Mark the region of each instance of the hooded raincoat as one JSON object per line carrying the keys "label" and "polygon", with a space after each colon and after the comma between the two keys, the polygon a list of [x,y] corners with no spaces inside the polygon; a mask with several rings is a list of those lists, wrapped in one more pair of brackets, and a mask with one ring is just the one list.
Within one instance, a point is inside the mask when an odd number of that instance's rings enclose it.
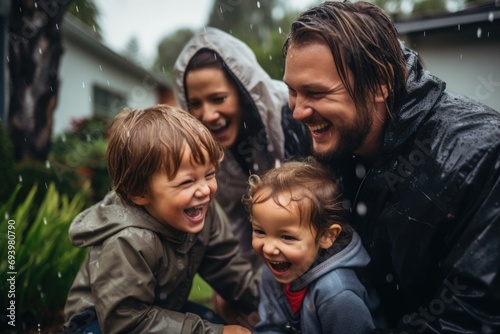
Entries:
{"label": "hooded raincoat", "polygon": [[315,333],[356,334],[369,333],[373,330],[374,326],[368,305],[368,297],[365,289],[356,276],[355,269],[366,266],[370,259],[364,248],[358,235],[354,233],[352,240],[344,249],[315,264],[304,274],[291,283],[291,291],[297,291],[307,288],[301,307],[297,313],[293,313],[285,294],[285,287],[275,280],[267,267],[263,271],[261,290],[261,302],[259,306],[260,322],[256,325],[255,333]]}
{"label": "hooded raincoat", "polygon": [[[310,152],[310,138],[304,126],[294,120],[288,105],[288,89],[283,82],[271,79],[257,61],[254,53],[245,43],[218,29],[207,27],[198,32],[185,46],[175,63],[173,84],[176,100],[181,109],[188,110],[187,106],[185,86],[185,70],[192,57],[200,50],[207,49],[215,52],[225,65],[241,93],[250,103],[247,109],[243,110],[245,119],[251,119],[255,122],[244,125],[246,131],[242,130],[235,146],[228,150],[217,174],[219,189],[215,197],[228,216],[233,232],[238,239],[244,255],[255,265],[259,264],[259,259],[251,247],[252,231],[246,212],[241,200],[247,189],[247,181],[250,174],[262,174],[285,158],[308,156]],[[247,129],[250,125],[255,129]]]}
{"label": "hooded raincoat", "polygon": [[377,290],[382,308],[387,313],[389,325],[399,327],[394,333],[500,333],[500,114],[484,105],[444,89],[446,84],[423,69],[415,52],[405,48],[405,55],[409,72],[407,97],[399,101],[384,134],[383,150],[377,161],[369,165],[355,156],[332,162],[331,166],[343,178],[344,194],[351,201],[352,211],[351,222],[360,235],[372,260],[366,274],[370,285]]}
{"label": "hooded raincoat", "polygon": [[238,305],[246,312],[257,311],[259,278],[252,273],[250,264],[241,257],[239,247],[228,226],[223,213],[214,200],[206,215],[204,228],[198,234],[188,234],[161,224],[140,208],[124,205],[115,193],[111,192],[100,202],[79,214],[72,223],[69,232],[71,242],[78,247],[90,247],[87,257],[75,279],[65,306],[66,330],[71,332],[78,317],[97,313],[100,326],[104,333],[222,333],[222,325],[212,324],[193,314],[180,312],[188,297],[195,274],[199,273],[220,295]]}

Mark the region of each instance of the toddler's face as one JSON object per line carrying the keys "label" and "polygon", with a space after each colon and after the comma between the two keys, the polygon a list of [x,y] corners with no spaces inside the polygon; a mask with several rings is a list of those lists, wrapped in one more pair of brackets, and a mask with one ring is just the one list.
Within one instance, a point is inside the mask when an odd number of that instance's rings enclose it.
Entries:
{"label": "toddler's face", "polygon": [[155,173],[150,180],[150,192],[143,197],[132,199],[137,205],[141,205],[156,219],[162,224],[171,226],[178,230],[190,233],[197,233],[203,228],[207,211],[210,203],[217,189],[217,183],[215,177],[216,168],[209,162],[208,155],[205,156],[205,165],[196,164],[192,159],[191,149],[186,145],[180,166],[177,174],[173,179],[169,179],[165,171],[161,170]]}
{"label": "toddler's face", "polygon": [[[275,203],[272,198],[258,204],[253,204],[252,209],[252,223],[253,233],[252,246],[261,259],[269,268],[272,274],[277,281],[283,284],[289,283],[304,274],[314,262],[321,246],[315,240],[315,231],[311,230],[309,218],[304,216],[302,223],[300,222],[299,211],[295,203],[285,205],[286,209]],[[289,203],[289,197],[283,195],[279,197],[281,203]]]}

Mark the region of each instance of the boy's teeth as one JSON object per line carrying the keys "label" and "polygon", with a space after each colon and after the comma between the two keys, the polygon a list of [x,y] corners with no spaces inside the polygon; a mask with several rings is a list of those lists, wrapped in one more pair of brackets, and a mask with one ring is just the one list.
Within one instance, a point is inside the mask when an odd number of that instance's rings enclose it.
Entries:
{"label": "boy's teeth", "polygon": [[198,206],[200,207],[196,207],[185,209],[186,214],[191,217],[195,217],[201,214],[202,212],[202,206]]}

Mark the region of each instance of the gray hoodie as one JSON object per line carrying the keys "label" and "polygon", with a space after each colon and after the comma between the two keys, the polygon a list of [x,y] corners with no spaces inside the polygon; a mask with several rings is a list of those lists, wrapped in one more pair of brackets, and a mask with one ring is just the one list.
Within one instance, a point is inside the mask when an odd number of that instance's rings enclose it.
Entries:
{"label": "gray hoodie", "polygon": [[[259,261],[251,246],[252,231],[251,226],[247,219],[247,213],[240,200],[247,190],[247,180],[250,173],[261,174],[273,167],[285,158],[307,156],[310,152],[310,142],[309,135],[303,125],[293,120],[292,113],[288,107],[288,89],[283,82],[272,79],[258,63],[254,53],[246,44],[232,36],[218,29],[208,27],[199,31],[186,45],[179,56],[175,64],[173,85],[176,101],[181,109],[187,110],[185,86],[185,70],[192,57],[199,51],[203,49],[208,49],[216,52],[238,84],[238,89],[250,100],[252,105],[249,110],[244,110],[247,116],[251,114],[258,122],[255,129],[247,129],[252,133],[251,138],[242,138],[238,145],[228,150],[218,172],[217,177],[219,188],[216,198],[228,216],[234,234],[239,239],[244,256],[257,265]],[[246,160],[248,167],[246,171],[238,161]]]}
{"label": "gray hoodie", "polygon": [[[266,267],[263,272],[261,288],[261,303],[259,307],[260,322],[256,326],[255,333],[315,333],[355,334],[368,333],[375,328],[368,306],[368,297],[365,289],[358,279],[354,269],[366,266],[369,261],[369,257],[364,248],[358,235],[354,233],[352,240],[346,247],[339,252],[332,255],[323,254],[323,260],[317,262],[304,274],[291,283],[291,291],[299,291],[308,288],[300,309],[295,315],[292,311],[285,294],[284,285],[277,282]],[[331,249],[335,248],[335,244]]]}
{"label": "gray hoodie", "polygon": [[192,314],[179,313],[188,298],[194,276],[197,272],[223,297],[236,303],[246,312],[255,311],[258,300],[258,277],[253,274],[250,264],[241,257],[240,249],[229,228],[224,214],[214,201],[207,212],[204,229],[196,234],[189,234],[161,224],[140,208],[123,204],[115,193],[111,192],[102,201],[80,213],[72,223],[69,232],[71,242],[78,247],[90,247],[87,257],[75,279],[65,306],[66,329],[74,328],[75,317],[89,311],[97,313],[100,326],[104,333],[222,333],[222,326],[209,323]]}

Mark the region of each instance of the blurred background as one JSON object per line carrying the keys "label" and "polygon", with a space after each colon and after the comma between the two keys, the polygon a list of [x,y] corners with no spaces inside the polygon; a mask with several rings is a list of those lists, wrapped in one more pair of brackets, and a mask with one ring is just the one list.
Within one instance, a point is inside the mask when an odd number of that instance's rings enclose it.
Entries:
{"label": "blurred background", "polygon": [[[299,12],[320,2],[311,0],[186,0],[182,1],[164,0],[0,0],[0,216],[0,332],[59,332],[66,294],[85,255],[85,250],[76,249],[68,242],[67,229],[73,218],[84,208],[100,200],[111,188],[104,162],[104,153],[107,144],[106,127],[109,119],[123,107],[142,108],[158,103],[175,104],[171,88],[171,72],[178,54],[196,30],[208,26],[219,28],[246,42],[255,53],[260,64],[274,79],[282,79],[284,64],[281,48],[289,27]],[[393,17],[401,39],[420,54],[425,67],[446,82],[448,89],[470,96],[500,111],[500,1],[458,0],[372,0]],[[7,272],[16,272],[16,327],[10,326],[7,308],[10,302]],[[15,225],[16,258],[14,270],[8,267],[7,242],[9,225]],[[193,287],[192,298],[204,302],[210,294],[209,288],[199,279]]]}

